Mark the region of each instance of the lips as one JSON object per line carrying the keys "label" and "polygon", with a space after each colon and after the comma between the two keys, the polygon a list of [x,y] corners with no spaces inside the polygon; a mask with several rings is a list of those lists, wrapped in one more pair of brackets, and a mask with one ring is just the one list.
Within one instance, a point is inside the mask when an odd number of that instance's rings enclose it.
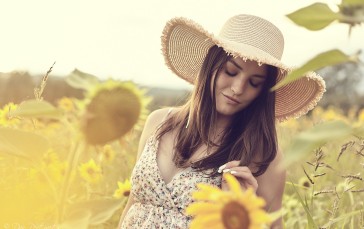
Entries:
{"label": "lips", "polygon": [[240,102],[232,97],[231,97],[227,95],[222,94],[228,99],[228,100],[234,103],[239,104],[240,104]]}

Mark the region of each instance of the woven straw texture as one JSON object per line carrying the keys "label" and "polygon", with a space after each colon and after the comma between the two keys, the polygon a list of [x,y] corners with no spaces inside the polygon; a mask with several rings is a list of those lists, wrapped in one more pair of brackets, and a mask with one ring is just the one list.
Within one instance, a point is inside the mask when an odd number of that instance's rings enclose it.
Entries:
{"label": "woven straw texture", "polygon": [[[230,55],[234,57],[239,57],[245,60],[253,60],[258,62],[258,64],[268,64],[276,67],[280,69],[277,82],[283,79],[291,69],[291,68],[283,64],[281,60],[284,48],[284,39],[280,30],[270,22],[262,18],[251,15],[238,15],[231,18],[226,22],[217,36],[206,31],[203,27],[191,20],[184,18],[174,18],[167,22],[162,35],[162,49],[166,64],[173,72],[183,79],[193,84],[201,68],[204,59],[210,47],[214,45],[221,47]],[[275,113],[276,117],[280,122],[292,117],[297,118],[315,107],[325,91],[325,83],[319,75],[313,72],[309,72],[304,77],[281,88],[276,91],[276,109]]]}

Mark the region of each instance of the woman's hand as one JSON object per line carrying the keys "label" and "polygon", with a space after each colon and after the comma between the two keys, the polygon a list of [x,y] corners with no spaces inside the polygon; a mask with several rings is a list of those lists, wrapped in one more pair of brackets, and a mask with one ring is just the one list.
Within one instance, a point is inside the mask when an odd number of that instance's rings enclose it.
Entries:
{"label": "woman's hand", "polygon": [[[239,166],[240,161],[231,161],[221,166],[218,171],[219,173],[224,172],[222,173],[228,172],[234,176],[236,177],[240,184],[243,189],[247,189],[249,187],[254,188],[252,189],[256,192],[258,188],[258,183],[251,171],[248,167],[244,166]],[[222,183],[221,181],[222,190],[228,190],[228,187],[226,182],[224,178],[222,176]]]}

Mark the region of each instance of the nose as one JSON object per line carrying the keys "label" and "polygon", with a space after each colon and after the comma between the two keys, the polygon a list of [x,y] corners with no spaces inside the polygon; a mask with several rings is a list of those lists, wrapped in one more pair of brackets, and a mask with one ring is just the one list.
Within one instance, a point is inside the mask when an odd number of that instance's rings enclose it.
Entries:
{"label": "nose", "polygon": [[239,95],[243,93],[246,87],[247,83],[248,83],[246,78],[244,77],[235,77],[232,83],[232,84],[231,88],[233,92],[235,95]]}

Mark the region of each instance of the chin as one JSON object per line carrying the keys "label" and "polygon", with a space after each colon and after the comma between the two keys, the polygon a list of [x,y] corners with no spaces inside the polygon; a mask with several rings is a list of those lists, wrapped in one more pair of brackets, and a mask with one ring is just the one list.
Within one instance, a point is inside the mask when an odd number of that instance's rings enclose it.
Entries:
{"label": "chin", "polygon": [[218,109],[217,111],[218,115],[227,117],[235,115],[238,111],[228,110],[220,110]]}

